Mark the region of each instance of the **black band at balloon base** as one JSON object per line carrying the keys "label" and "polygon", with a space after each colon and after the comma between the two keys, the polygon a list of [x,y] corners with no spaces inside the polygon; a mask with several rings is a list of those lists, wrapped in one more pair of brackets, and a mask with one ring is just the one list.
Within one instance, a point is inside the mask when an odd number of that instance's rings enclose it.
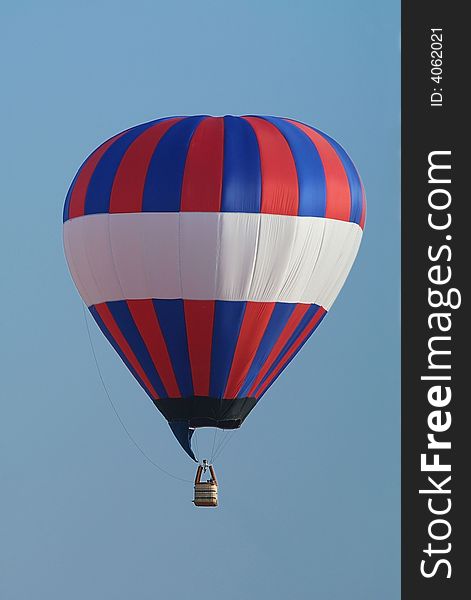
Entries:
{"label": "black band at balloon base", "polygon": [[216,427],[222,429],[235,429],[239,427],[257,403],[257,399],[252,397],[229,399],[225,399],[197,396],[185,398],[170,398],[154,400],[154,403],[157,408],[169,422],[174,421],[187,421],[190,428],[207,427]]}

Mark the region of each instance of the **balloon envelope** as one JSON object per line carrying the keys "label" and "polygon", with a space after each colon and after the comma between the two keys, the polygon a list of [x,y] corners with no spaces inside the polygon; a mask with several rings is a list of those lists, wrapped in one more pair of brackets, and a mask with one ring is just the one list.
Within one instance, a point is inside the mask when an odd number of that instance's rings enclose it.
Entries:
{"label": "balloon envelope", "polygon": [[347,153],[332,138],[314,128],[292,120],[273,117],[168,117],[134,127],[109,139],[86,159],[72,183],[64,205],[64,243],[67,260],[74,282],[100,329],[168,422],[183,447],[193,457],[189,440],[195,427],[238,428],[254,406],[322,321],[347,277],[359,247],[365,220],[365,197],[360,178]]}

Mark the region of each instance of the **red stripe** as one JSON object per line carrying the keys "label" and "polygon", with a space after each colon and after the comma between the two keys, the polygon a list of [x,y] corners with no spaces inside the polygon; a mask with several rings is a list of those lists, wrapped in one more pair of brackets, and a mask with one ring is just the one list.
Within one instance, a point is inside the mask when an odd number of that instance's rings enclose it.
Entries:
{"label": "red stripe", "polygon": [[236,398],[238,393],[244,382],[262,339],[275,306],[275,302],[247,302],[243,320],[235,351],[231,369],[223,398]]}
{"label": "red stripe", "polygon": [[184,310],[190,361],[194,393],[195,396],[209,396],[210,380],[211,357],[215,302],[208,300],[184,300]]}
{"label": "red stripe", "polygon": [[175,118],[157,123],[139,135],[129,147],[122,158],[114,179],[111,193],[109,213],[123,213],[142,212],[142,200],[148,167],[157,146],[163,136],[171,126],[178,122],[181,118]]}
{"label": "red stripe", "polygon": [[97,165],[100,160],[109,147],[126,132],[121,132],[104,143],[96,150],[95,150],[85,162],[76,180],[71,196],[69,207],[69,213],[68,218],[70,219],[84,215],[85,211],[85,204],[88,187],[90,180]]}
{"label": "red stripe", "polygon": [[293,215],[298,215],[299,197],[297,173],[295,163],[288,143],[280,131],[271,123],[263,119],[254,117],[242,117],[251,124],[255,132],[259,147],[261,166],[262,189],[261,204],[261,213]]}
{"label": "red stripe", "polygon": [[321,306],[319,309],[306,326],[284,357],[277,366],[264,383],[256,395],[257,399],[263,394],[287,363],[299,347],[309,336],[320,320],[327,311]]}
{"label": "red stripe", "polygon": [[291,315],[280,336],[272,349],[261,370],[257,376],[248,393],[248,396],[252,396],[254,391],[273,364],[281,352],[286,343],[296,328],[311,305],[307,304],[297,304]]}
{"label": "red stripe", "polygon": [[287,120],[291,123],[303,131],[309,137],[316,147],[322,162],[325,174],[326,182],[326,212],[325,217],[339,220],[350,221],[351,203],[351,196],[348,178],[340,158],[335,150],[329,142],[322,135],[305,125],[291,120]]}
{"label": "red stripe", "polygon": [[145,373],[140,364],[126,340],[116,323],[106,303],[95,305],[96,310],[113,338],[128,361],[137,373],[145,385],[153,399],[158,399],[159,397]]}
{"label": "red stripe", "polygon": [[170,398],[178,398],[182,396],[178,386],[166,344],[154,308],[153,303],[151,299],[143,300],[127,300],[127,304],[132,315],[134,321],[145,344],[167,393]]}
{"label": "red stripe", "polygon": [[364,229],[366,218],[366,197],[364,189],[363,184],[361,184],[362,192],[362,210],[359,224],[362,229]]}
{"label": "red stripe", "polygon": [[181,211],[220,212],[221,202],[223,167],[224,127],[224,118],[207,117],[200,122],[192,137],[186,159],[182,186],[181,201]]}

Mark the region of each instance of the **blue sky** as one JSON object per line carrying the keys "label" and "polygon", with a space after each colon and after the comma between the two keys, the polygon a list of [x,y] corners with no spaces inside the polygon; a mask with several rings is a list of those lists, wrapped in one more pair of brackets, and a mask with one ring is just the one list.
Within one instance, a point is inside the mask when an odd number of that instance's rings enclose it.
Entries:
{"label": "blue sky", "polygon": [[[0,446],[0,597],[4,600],[83,600],[174,599],[275,600],[288,598],[330,600],[396,600],[399,596],[400,479],[399,326],[399,163],[400,159],[399,2],[350,1],[147,1],[18,2],[2,2],[2,139],[1,311]],[[84,323],[81,302],[68,273],[62,250],[62,204],[70,181],[86,155],[103,140],[131,125],[168,114],[272,114],[292,117],[319,127],[342,143],[356,163],[365,184],[368,203],[367,226],[360,253],[346,285],[321,327],[227,446],[217,465],[221,486],[221,506],[215,511],[196,510],[191,503],[192,486],[164,476],[136,451],[112,413],[97,376]],[[184,479],[193,479],[194,469],[161,417],[93,325],[93,338],[105,381],[127,427],[154,461]],[[199,438],[200,449],[212,445],[210,433]]]}

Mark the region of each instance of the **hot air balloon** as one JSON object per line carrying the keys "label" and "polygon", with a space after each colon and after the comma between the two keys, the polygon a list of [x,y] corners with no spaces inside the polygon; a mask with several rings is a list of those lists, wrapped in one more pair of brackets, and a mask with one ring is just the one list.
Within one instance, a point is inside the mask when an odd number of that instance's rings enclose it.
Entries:
{"label": "hot air balloon", "polygon": [[191,447],[191,436],[197,427],[239,428],[252,409],[321,323],[346,279],[358,251],[365,220],[365,196],[360,177],[345,150],[327,134],[295,120],[265,116],[192,116],[163,118],[133,127],[107,140],[86,159],[70,186],[64,205],[64,244],[67,261],[77,289],[103,334],[164,417],[189,457],[196,459]]}

